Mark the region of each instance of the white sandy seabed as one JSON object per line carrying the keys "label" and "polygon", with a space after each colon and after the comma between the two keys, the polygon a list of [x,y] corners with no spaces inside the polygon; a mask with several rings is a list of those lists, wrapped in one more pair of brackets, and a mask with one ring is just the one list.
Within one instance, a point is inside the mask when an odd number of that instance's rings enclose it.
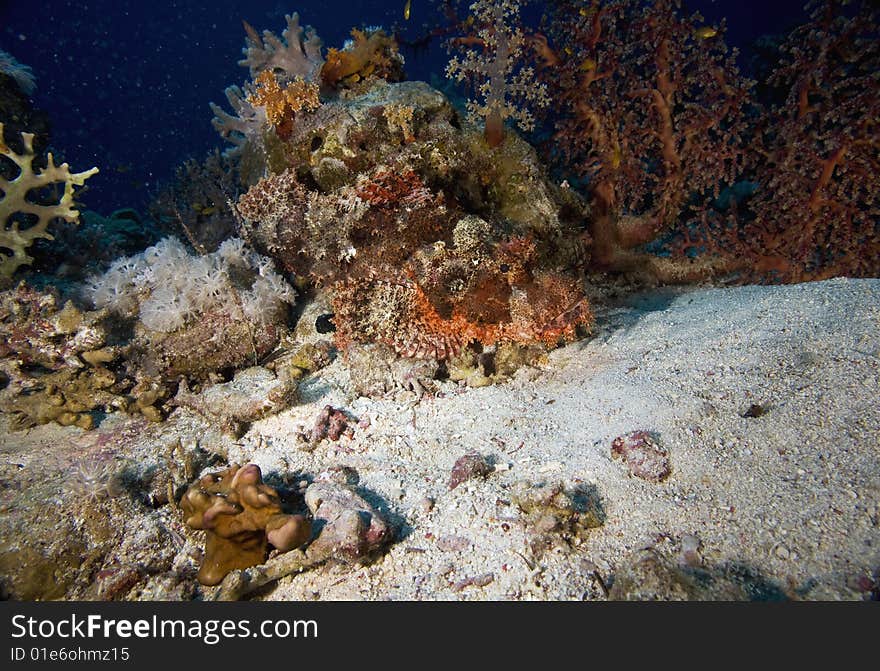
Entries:
{"label": "white sandy seabed", "polygon": [[[510,382],[407,404],[346,398],[333,384],[319,385],[312,402],[255,424],[229,460],[254,461],[266,470],[316,472],[334,463],[355,468],[360,477],[359,486],[380,496],[401,528],[400,538],[380,562],[357,569],[339,567],[286,579],[264,599],[597,599],[642,547],[652,546],[674,564],[698,540],[697,574],[748,576],[747,598],[860,599],[860,585],[880,568],[880,280],[836,280],[792,286],[748,287],[646,294],[598,315],[598,332],[592,339],[555,350],[541,370],[522,371]],[[561,543],[537,557],[529,550],[533,532],[511,500],[510,487],[523,480],[592,489],[605,513],[605,523],[571,544]],[[611,459],[610,446],[614,437],[641,428],[655,433],[669,453],[673,473],[660,484],[630,476],[621,461]],[[310,455],[299,450],[291,427],[306,424],[326,402],[370,419],[370,427],[335,446],[325,444]],[[450,471],[457,458],[471,451],[486,456],[496,468],[490,476],[448,489]],[[759,417],[742,417],[753,403],[766,411]]]}
{"label": "white sandy seabed", "polygon": [[[302,401],[283,413],[255,423],[243,437],[226,445],[229,462],[258,463],[264,472],[314,474],[338,464],[356,469],[359,489],[379,504],[398,529],[395,541],[381,559],[367,566],[328,565],[282,580],[256,598],[275,600],[391,599],[522,600],[603,599],[645,547],[651,547],[673,567],[686,564],[688,574],[708,588],[694,598],[729,598],[721,584],[736,578],[744,598],[867,599],[880,562],[880,280],[835,280],[800,285],[659,291],[638,295],[599,313],[594,337],[553,351],[539,369],[522,369],[507,383],[472,390],[447,383],[443,395],[392,401],[347,397],[344,366],[338,360],[302,388]],[[605,516],[603,525],[534,553],[535,530],[510,495],[523,480],[591,491]],[[672,472],[659,484],[633,477],[610,450],[613,438],[635,430],[650,430],[668,451]],[[328,403],[370,424],[336,443],[324,442],[308,453],[296,435]],[[494,464],[493,473],[449,489],[450,472],[458,457],[473,451]],[[205,431],[181,409],[169,418],[169,429],[185,435]],[[763,411],[755,417],[744,416],[753,404]]]}

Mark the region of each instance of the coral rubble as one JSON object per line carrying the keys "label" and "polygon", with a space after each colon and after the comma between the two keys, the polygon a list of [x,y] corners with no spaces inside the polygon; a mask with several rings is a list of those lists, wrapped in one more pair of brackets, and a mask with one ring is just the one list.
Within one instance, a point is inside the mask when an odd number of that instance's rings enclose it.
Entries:
{"label": "coral rubble", "polygon": [[669,476],[671,469],[668,451],[650,431],[638,430],[617,437],[612,441],[611,450],[611,456],[615,459],[622,459],[631,475],[653,482],[660,482]]}
{"label": "coral rubble", "polygon": [[318,536],[309,546],[306,552],[311,559],[330,558],[349,563],[359,563],[368,561],[376,556],[393,539],[393,529],[377,510],[351,487],[343,482],[337,482],[332,474],[325,478],[319,478],[305,490],[305,500],[316,521],[321,521],[321,530]]}

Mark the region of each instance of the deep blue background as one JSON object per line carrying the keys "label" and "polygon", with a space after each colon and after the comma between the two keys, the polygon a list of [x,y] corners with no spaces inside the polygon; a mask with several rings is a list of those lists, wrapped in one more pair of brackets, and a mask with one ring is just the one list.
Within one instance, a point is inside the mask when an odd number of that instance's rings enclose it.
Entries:
{"label": "deep blue background", "polygon": [[[427,0],[412,0],[411,21],[402,21],[405,0],[345,0],[336,4],[306,0],[0,0],[0,47],[31,67],[37,77],[36,105],[49,113],[53,124],[52,145],[56,157],[69,162],[76,171],[98,165],[102,172],[90,180],[84,205],[105,214],[122,207],[143,208],[162,182],[171,179],[176,166],[192,156],[201,159],[211,148],[225,146],[211,126],[210,100],[228,109],[223,91],[228,85],[244,83],[248,70],[237,65],[244,43],[243,18],[260,31],[267,28],[279,35],[285,26],[283,16],[297,10],[303,24],[313,25],[326,46],[341,46],[353,26],[402,24],[404,37],[414,38],[442,21],[435,4]],[[758,35],[786,30],[804,19],[803,0],[752,0],[734,1],[696,0],[685,3],[690,10],[699,10],[709,23],[728,17],[728,42],[745,50]],[[432,73],[441,76],[448,56],[436,39],[428,53],[415,54],[405,49],[408,78],[429,80]]]}

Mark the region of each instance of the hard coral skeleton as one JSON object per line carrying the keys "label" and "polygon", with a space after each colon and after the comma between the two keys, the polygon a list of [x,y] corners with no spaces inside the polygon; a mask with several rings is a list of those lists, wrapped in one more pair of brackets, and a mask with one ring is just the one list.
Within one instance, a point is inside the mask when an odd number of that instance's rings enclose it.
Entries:
{"label": "hard coral skeleton", "polygon": [[[86,180],[99,172],[97,167],[78,173],[71,173],[67,162],[56,167],[52,154],[48,154],[47,166],[35,172],[32,164],[36,158],[33,147],[34,134],[29,133],[20,134],[24,152],[20,154],[8,146],[4,138],[4,125],[0,121],[0,155],[10,160],[18,168],[18,175],[10,180],[0,176],[0,239],[0,248],[6,253],[0,254],[0,285],[8,283],[16,269],[33,261],[26,251],[37,238],[52,240],[53,236],[47,230],[52,220],[61,219],[75,224],[80,216],[74,204],[75,187],[83,186]],[[29,194],[59,183],[64,188],[58,202],[46,203],[30,199]]]}

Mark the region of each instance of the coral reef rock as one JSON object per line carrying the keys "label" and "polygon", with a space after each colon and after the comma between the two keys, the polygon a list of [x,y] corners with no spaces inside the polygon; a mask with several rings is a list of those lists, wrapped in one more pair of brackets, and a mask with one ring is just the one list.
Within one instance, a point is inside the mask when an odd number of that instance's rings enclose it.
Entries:
{"label": "coral reef rock", "polygon": [[310,431],[301,435],[302,440],[306,441],[306,446],[309,451],[314,450],[321,441],[326,438],[331,441],[337,441],[344,435],[350,438],[353,434],[353,428],[349,427],[349,420],[344,412],[328,404],[324,406],[317,416]]}
{"label": "coral reef rock", "polygon": [[448,486],[450,490],[454,489],[463,482],[475,478],[486,478],[492,473],[494,469],[487,459],[481,455],[476,453],[469,453],[457,459],[451,471],[450,481]]}
{"label": "coral reef rock", "polygon": [[567,489],[562,482],[543,483],[534,483],[527,481],[519,481],[511,487],[511,499],[523,511],[531,537],[530,544],[534,554],[538,557],[546,547],[557,546],[559,540],[569,543],[585,538],[589,530],[603,526],[606,516],[595,488],[580,485]]}
{"label": "coral reef rock", "polygon": [[616,437],[613,441],[611,449],[611,457],[623,459],[631,475],[653,482],[659,482],[665,479],[671,472],[668,452],[649,431],[640,430]]}
{"label": "coral reef rock", "polygon": [[181,381],[176,395],[172,401],[174,405],[190,408],[211,421],[217,422],[224,432],[237,437],[241,435],[250,423],[284,410],[290,406],[296,395],[297,386],[294,380],[277,376],[266,368],[255,366],[237,372],[231,381],[210,386],[198,394],[190,392],[185,381]]}
{"label": "coral reef rock", "polygon": [[392,540],[393,531],[380,513],[351,487],[331,476],[329,480],[317,480],[306,489],[305,500],[320,530],[318,537],[308,546],[307,553],[310,558],[332,558],[348,563],[355,563],[367,561],[376,555]]}
{"label": "coral reef rock", "polygon": [[126,394],[134,382],[115,370],[113,363],[121,354],[121,348],[107,344],[110,338],[104,323],[106,311],[83,312],[68,301],[59,307],[61,300],[57,291],[35,289],[23,283],[0,293],[0,377],[3,383],[0,393],[0,408],[11,416],[11,429],[24,429],[54,421],[63,425],[75,425],[88,430],[95,424],[91,412],[129,408],[129,399]]}
{"label": "coral reef rock", "polygon": [[239,199],[236,207],[243,220],[243,236],[287,271],[309,280],[321,292],[331,294],[336,347],[350,354],[349,345],[383,344],[396,356],[442,362],[472,346],[480,350],[505,343],[546,348],[577,337],[592,321],[578,269],[583,261],[585,205],[571,190],[551,183],[534,150],[513,132],[494,150],[487,145],[477,127],[461,119],[443,95],[422,82],[376,83],[356,93],[326,99],[317,111],[298,117],[289,136],[275,139],[277,152],[266,150],[265,174]]}

